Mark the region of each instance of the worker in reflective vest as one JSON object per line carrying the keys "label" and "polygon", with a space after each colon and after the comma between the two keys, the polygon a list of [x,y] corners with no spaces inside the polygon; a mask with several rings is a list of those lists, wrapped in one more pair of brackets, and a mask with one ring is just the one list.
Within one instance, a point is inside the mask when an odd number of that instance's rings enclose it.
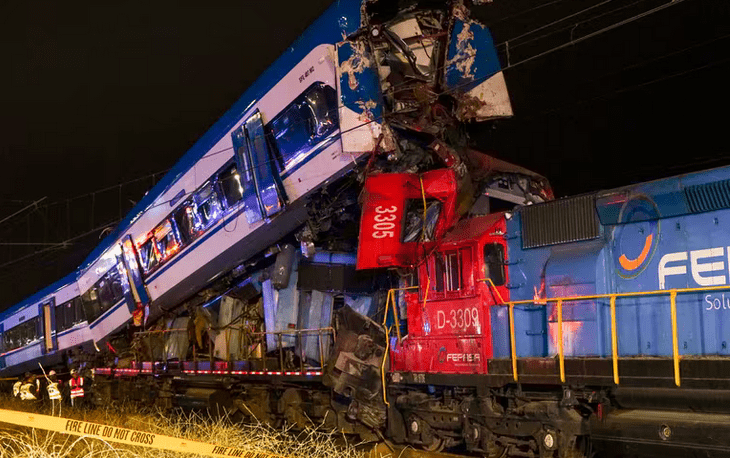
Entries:
{"label": "worker in reflective vest", "polygon": [[20,393],[20,389],[23,383],[23,378],[21,377],[20,376],[13,386],[13,395],[15,398],[19,398]]}
{"label": "worker in reflective vest", "polygon": [[57,405],[58,407],[59,416],[61,413],[61,398],[62,400],[61,392],[59,388],[59,381],[56,374],[55,370],[51,370],[48,375],[47,379],[47,383],[46,390],[47,388],[48,397],[51,402],[51,414],[55,415]]}
{"label": "worker in reflective vest", "polygon": [[83,389],[84,379],[78,373],[75,369],[71,369],[70,373],[72,378],[69,381],[70,395],[71,405],[74,406],[75,405],[80,406],[83,400],[84,394],[84,387]]}
{"label": "worker in reflective vest", "polygon": [[20,388],[19,395],[22,400],[27,401],[34,401],[38,399],[38,393],[40,386],[40,382],[32,375],[26,372],[26,376]]}

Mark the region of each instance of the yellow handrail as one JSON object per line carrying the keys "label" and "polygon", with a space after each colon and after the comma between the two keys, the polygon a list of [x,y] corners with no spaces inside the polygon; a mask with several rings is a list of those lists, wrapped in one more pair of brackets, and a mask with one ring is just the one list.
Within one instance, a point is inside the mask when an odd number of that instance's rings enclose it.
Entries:
{"label": "yellow handrail", "polygon": [[562,383],[565,383],[564,351],[563,344],[562,316],[562,300],[558,300],[557,303],[558,332],[558,348],[559,358],[560,378]]}
{"label": "yellow handrail", "polygon": [[509,306],[509,319],[510,335],[511,349],[512,361],[513,377],[515,382],[518,381],[517,362],[516,341],[515,334],[514,311],[514,303],[510,301]]}
{"label": "yellow handrail", "polygon": [[678,387],[680,385],[679,360],[678,343],[677,320],[676,307],[676,301],[677,291],[673,289],[670,294],[672,329],[673,351],[675,383]]}
{"label": "yellow handrail", "polygon": [[[616,298],[670,294],[670,301],[673,348],[673,357],[675,384],[681,387],[680,368],[680,358],[678,344],[676,298],[678,294],[696,292],[704,292],[730,289],[730,285],[699,288],[687,288],[625,293],[614,293],[566,297],[548,298],[539,298],[540,304],[534,299],[530,300],[510,301],[507,305],[509,309],[509,327],[513,376],[514,380],[518,382],[517,359],[514,316],[514,306],[523,304],[546,305],[550,302],[556,302],[558,323],[558,346],[560,373],[561,382],[565,383],[564,354],[562,328],[562,305],[564,301],[575,301],[610,298],[611,312],[612,358],[614,383],[619,385],[618,360],[618,340],[616,316]],[[478,281],[487,281],[494,287],[490,279],[482,279]]]}
{"label": "yellow handrail", "polygon": [[618,338],[617,334],[616,313],[616,297],[614,296],[610,298],[611,318],[612,346],[613,372],[614,382],[617,386],[619,384],[618,363]]}

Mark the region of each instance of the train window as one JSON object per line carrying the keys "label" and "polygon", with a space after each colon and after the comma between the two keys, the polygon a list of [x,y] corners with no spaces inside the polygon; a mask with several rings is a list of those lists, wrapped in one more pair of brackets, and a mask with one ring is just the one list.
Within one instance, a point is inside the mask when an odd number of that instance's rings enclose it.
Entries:
{"label": "train window", "polygon": [[178,228],[178,233],[180,236],[182,244],[186,244],[193,240],[197,234],[195,227],[197,218],[192,202],[188,202],[177,209],[173,216],[173,218]]}
{"label": "train window", "polygon": [[311,148],[336,130],[338,126],[337,99],[335,89],[322,83],[318,82],[308,88],[269,123],[268,128],[273,135],[275,146],[277,150],[281,168],[288,168],[302,161]]}
{"label": "train window", "polygon": [[199,227],[196,227],[197,230],[205,230],[215,223],[222,216],[222,208],[216,192],[212,183],[208,183],[201,188],[195,195],[195,200],[197,211]]}
{"label": "train window", "polygon": [[408,199],[406,203],[405,220],[401,237],[403,243],[409,242],[428,241],[433,240],[434,230],[440,214],[442,204],[439,200],[431,198],[426,200],[426,208],[425,215],[426,219],[424,224],[424,208],[422,199]]}
{"label": "train window", "polygon": [[98,291],[95,285],[84,293],[81,297],[85,315],[90,323],[100,316],[102,313],[100,306]]}
{"label": "train window", "polygon": [[122,281],[118,266],[115,266],[97,281],[92,288],[82,295],[82,299],[84,310],[87,320],[91,323],[121,300],[124,298],[124,288],[122,285]]}
{"label": "train window", "polygon": [[241,184],[240,176],[238,172],[235,164],[233,164],[219,175],[219,180],[220,186],[227,208],[233,207],[236,203],[242,199],[244,190]]}
{"label": "train window", "polygon": [[157,251],[156,246],[154,242],[154,238],[151,238],[148,240],[139,247],[138,251],[143,269],[145,273],[149,273],[152,270],[158,265],[159,261],[159,255]]}
{"label": "train window", "polygon": [[154,230],[154,239],[157,244],[157,250],[160,255],[160,261],[164,261],[176,253],[180,248],[180,243],[177,229],[171,219],[167,219]]}
{"label": "train window", "polygon": [[41,326],[41,316],[37,316],[17,325],[3,333],[3,342],[5,351],[10,351],[27,345],[39,339],[42,333]]}
{"label": "train window", "polygon": [[504,262],[504,249],[503,245],[496,243],[492,244],[485,244],[484,249],[484,265],[486,278],[490,278],[495,285],[498,286],[504,285],[505,281]]}
{"label": "train window", "polygon": [[432,287],[434,291],[440,292],[444,292],[444,274],[446,269],[443,255],[441,253],[437,253],[434,257],[434,281]]}
{"label": "train window", "polygon": [[446,289],[450,291],[455,291],[461,289],[462,284],[461,267],[461,253],[456,251],[445,253],[446,269],[445,268],[446,278]]}
{"label": "train window", "polygon": [[71,328],[84,320],[81,301],[81,297],[77,297],[56,307],[56,328],[57,332],[61,332]]}

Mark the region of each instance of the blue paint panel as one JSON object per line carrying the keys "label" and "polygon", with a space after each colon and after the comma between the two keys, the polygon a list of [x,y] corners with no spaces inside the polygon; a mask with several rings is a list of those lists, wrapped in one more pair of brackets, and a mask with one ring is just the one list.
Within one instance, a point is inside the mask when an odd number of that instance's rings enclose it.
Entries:
{"label": "blue paint panel", "polygon": [[[551,256],[546,265],[545,279],[547,298],[593,295],[605,293],[605,268],[604,241],[599,239],[585,242],[568,247],[560,246],[551,247]],[[600,332],[602,327],[600,310],[596,300],[563,302],[562,313],[564,355],[569,356],[593,356],[606,354]],[[556,306],[553,301],[547,305],[548,327],[548,355],[558,354],[558,319]]]}
{"label": "blue paint panel", "polygon": [[[457,18],[454,23],[449,41],[445,72],[445,87],[449,90],[459,90],[467,92],[499,72],[501,68],[491,34],[488,28],[474,22],[466,22]],[[459,40],[460,35],[465,39]]]}
{"label": "blue paint panel", "polygon": [[[382,116],[383,110],[380,91],[379,80],[375,66],[367,66],[362,60],[371,61],[372,57],[364,47],[359,52],[356,43],[348,42],[339,43],[337,50],[339,67],[343,69],[343,64],[349,61],[349,65],[345,65],[345,68],[357,68],[362,66],[361,71],[343,72],[340,77],[341,104],[357,113],[365,113],[368,120],[379,120]],[[370,105],[369,109],[366,104]]]}
{"label": "blue paint panel", "polygon": [[239,123],[246,111],[278,82],[315,47],[321,44],[335,44],[342,40],[343,35],[348,37],[360,27],[360,13],[362,0],[340,0],[334,3],[311,25],[307,28],[300,38],[261,75],[244,93],[241,97],[183,157],[131,211],[124,219],[97,247],[80,266],[81,271],[88,269],[130,226],[133,222],[152,206],[156,198],[161,195],[212,148],[218,141]]}
{"label": "blue paint panel", "polygon": [[[603,236],[597,240],[522,250],[519,238],[521,231],[519,210],[507,223],[507,234],[511,300],[530,300],[538,293],[539,298],[589,294],[626,293],[708,286],[710,276],[716,285],[730,285],[730,208],[692,213],[683,201],[688,186],[701,186],[730,179],[730,166],[637,185],[601,194],[597,206],[604,206],[604,220],[612,220],[614,224],[602,226]],[[730,338],[730,290],[701,293],[689,293],[676,296],[679,352],[683,355],[729,355]],[[669,294],[631,298],[618,298],[616,303],[619,356],[651,356],[672,357],[672,332]],[[574,306],[564,305],[565,352],[569,356],[611,356],[610,300],[584,301]],[[547,356],[555,353],[555,316],[554,307],[523,306],[515,308],[516,334],[518,356]],[[494,334],[495,356],[509,356],[507,316],[496,316]],[[718,208],[727,196],[709,194],[723,192],[723,187],[719,185],[707,192],[707,207]],[[665,270],[659,269],[665,256],[678,253],[680,258],[664,264]],[[546,279],[542,293],[542,277]]]}

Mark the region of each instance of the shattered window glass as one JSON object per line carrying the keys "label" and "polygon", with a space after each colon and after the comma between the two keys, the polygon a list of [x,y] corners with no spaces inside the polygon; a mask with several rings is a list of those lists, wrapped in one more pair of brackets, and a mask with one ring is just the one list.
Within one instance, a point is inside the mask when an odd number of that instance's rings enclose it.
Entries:
{"label": "shattered window glass", "polygon": [[138,251],[143,269],[145,273],[149,273],[152,270],[158,265],[159,261],[158,255],[154,243],[154,239],[150,238],[149,240],[140,246]]}
{"label": "shattered window glass", "polygon": [[402,243],[423,241],[424,242],[433,240],[434,232],[441,211],[442,203],[436,199],[426,199],[425,225],[424,222],[424,208],[422,199],[409,199],[406,204],[405,221],[402,237]]}
{"label": "shattered window glass", "polygon": [[338,128],[337,98],[335,90],[329,86],[318,82],[311,86],[278,114],[267,126],[271,133],[274,140],[273,145],[278,152],[279,165],[282,169],[291,167],[299,163],[305,158],[312,147],[323,140]]}
{"label": "shattered window glass", "polygon": [[154,230],[154,237],[157,243],[157,248],[162,260],[166,260],[177,252],[180,248],[179,238],[177,235],[177,230],[173,223],[170,219],[167,219]]}

